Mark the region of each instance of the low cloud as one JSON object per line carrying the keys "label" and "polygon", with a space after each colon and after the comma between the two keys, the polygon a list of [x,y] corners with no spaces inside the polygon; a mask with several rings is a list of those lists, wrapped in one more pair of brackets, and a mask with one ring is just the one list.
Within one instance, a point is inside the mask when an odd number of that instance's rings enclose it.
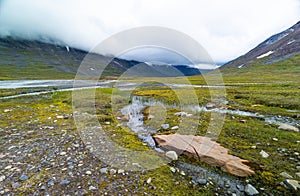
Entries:
{"label": "low cloud", "polygon": [[[268,37],[289,27],[295,23],[300,19],[300,4],[299,0],[246,0],[242,1],[236,0],[166,0],[162,1],[156,0],[113,0],[107,1],[89,0],[85,1],[77,0],[45,0],[41,1],[31,0],[0,0],[0,36],[13,36],[28,39],[37,39],[52,42],[58,42],[88,51],[103,40],[120,31],[130,28],[144,26],[160,26],[172,28],[187,34],[197,40],[209,53],[216,62],[224,62],[232,59],[246,52]],[[142,60],[144,55],[140,55],[137,59]]]}

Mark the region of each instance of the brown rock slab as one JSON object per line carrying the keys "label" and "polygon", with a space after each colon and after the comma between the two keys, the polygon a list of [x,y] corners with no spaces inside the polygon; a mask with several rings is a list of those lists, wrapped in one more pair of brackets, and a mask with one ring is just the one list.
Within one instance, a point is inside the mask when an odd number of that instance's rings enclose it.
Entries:
{"label": "brown rock slab", "polygon": [[212,166],[219,167],[224,171],[236,176],[245,177],[251,175],[255,173],[248,165],[245,165],[250,162],[241,158],[228,154],[228,150],[216,142],[211,140],[211,138],[199,136],[189,135],[171,134],[169,135],[155,135],[154,138],[155,140],[163,149],[170,150],[177,152],[177,154],[184,154],[188,156],[192,156],[195,158],[207,163]]}

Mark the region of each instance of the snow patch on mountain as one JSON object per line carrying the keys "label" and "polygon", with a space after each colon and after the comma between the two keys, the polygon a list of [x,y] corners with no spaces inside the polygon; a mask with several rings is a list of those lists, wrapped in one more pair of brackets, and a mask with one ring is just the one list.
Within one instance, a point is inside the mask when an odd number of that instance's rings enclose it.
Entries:
{"label": "snow patch on mountain", "polygon": [[274,51],[270,51],[268,52],[263,54],[257,57],[257,59],[260,59],[268,56],[274,53]]}

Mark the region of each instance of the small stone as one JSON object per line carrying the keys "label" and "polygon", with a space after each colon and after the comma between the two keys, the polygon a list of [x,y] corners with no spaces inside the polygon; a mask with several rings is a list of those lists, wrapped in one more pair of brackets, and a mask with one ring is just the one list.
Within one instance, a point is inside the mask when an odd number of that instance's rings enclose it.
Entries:
{"label": "small stone", "polygon": [[41,190],[46,190],[46,186],[43,185],[41,188]]}
{"label": "small stone", "polygon": [[48,181],[48,186],[54,186],[54,179],[53,181],[52,179]]}
{"label": "small stone", "polygon": [[21,185],[20,183],[16,182],[17,183],[12,183],[12,188],[15,189],[19,188]]}
{"label": "small stone", "polygon": [[3,174],[1,177],[0,175],[0,182],[4,181],[6,178]]}
{"label": "small stone", "polygon": [[148,178],[146,182],[148,183],[146,184],[150,184],[152,180],[151,176],[150,178]]}
{"label": "small stone", "polygon": [[126,170],[120,169],[118,170],[118,174],[123,174],[125,171]]}
{"label": "small stone", "polygon": [[176,171],[177,170],[173,167],[170,167],[171,172],[175,173]]}
{"label": "small stone", "polygon": [[277,138],[273,138],[273,141],[278,141],[278,139]]}
{"label": "small stone", "polygon": [[67,154],[66,152],[61,152],[60,155],[63,156]]}
{"label": "small stone", "polygon": [[245,193],[250,196],[257,195],[260,193],[256,190],[257,189],[250,184],[247,184],[245,188]]}
{"label": "small stone", "polygon": [[59,115],[55,117],[58,119],[63,119],[65,117],[61,115]]}
{"label": "small stone", "polygon": [[160,126],[164,129],[167,129],[171,126],[168,124],[163,124]]}
{"label": "small stone", "polygon": [[268,158],[269,156],[269,154],[262,150],[261,149],[260,155],[264,158]]}
{"label": "small stone", "polygon": [[8,170],[12,168],[12,166],[10,165],[8,166],[7,166],[3,169]]}
{"label": "small stone", "polygon": [[116,170],[115,169],[111,169],[110,172],[111,176],[112,175],[116,174]]}
{"label": "small stone", "polygon": [[201,185],[206,185],[207,184],[207,180],[205,179],[197,179],[197,181],[195,181]]}
{"label": "small stone", "polygon": [[300,190],[300,182],[295,180],[294,180],[289,179],[285,180],[281,183],[283,184],[289,189],[294,192],[296,193],[298,192],[299,194]]}
{"label": "small stone", "polygon": [[90,186],[89,189],[90,191],[94,191],[98,189],[97,188],[93,186]]}
{"label": "small stone", "polygon": [[108,172],[108,169],[106,168],[101,168],[100,171],[100,173],[105,174],[109,173]]}
{"label": "small stone", "polygon": [[107,121],[108,122],[105,122],[106,125],[110,125],[111,123]]}
{"label": "small stone", "polygon": [[93,173],[90,171],[86,171],[87,176],[88,175],[91,175]]}
{"label": "small stone", "polygon": [[28,179],[28,176],[24,175],[21,175],[19,179],[19,180],[24,181]]}
{"label": "small stone", "polygon": [[299,129],[296,127],[292,126],[288,124],[282,124],[277,128],[279,129],[288,131],[299,132]]}
{"label": "small stone", "polygon": [[254,146],[251,146],[252,149],[256,149],[258,147]]}
{"label": "small stone", "polygon": [[60,185],[66,185],[70,183],[68,180],[62,180],[60,183]]}
{"label": "small stone", "polygon": [[171,130],[175,130],[179,129],[179,126],[175,126],[171,127]]}
{"label": "small stone", "polygon": [[184,176],[186,175],[184,171],[180,171],[180,174]]}
{"label": "small stone", "polygon": [[176,152],[174,151],[167,151],[166,154],[167,157],[173,160],[178,160],[178,156]]}
{"label": "small stone", "polygon": [[13,111],[10,109],[4,109],[4,113],[7,113]]}
{"label": "small stone", "polygon": [[282,177],[292,179],[293,177],[289,174],[285,172],[281,172],[280,174]]}
{"label": "small stone", "polygon": [[295,157],[296,156],[299,156],[299,153],[298,152],[294,152]]}

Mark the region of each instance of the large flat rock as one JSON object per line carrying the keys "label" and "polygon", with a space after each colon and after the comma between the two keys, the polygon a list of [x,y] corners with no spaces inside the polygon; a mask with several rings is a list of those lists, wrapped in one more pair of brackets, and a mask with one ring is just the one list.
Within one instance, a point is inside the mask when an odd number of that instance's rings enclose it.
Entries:
{"label": "large flat rock", "polygon": [[192,156],[195,158],[207,163],[212,166],[220,167],[224,171],[239,177],[245,177],[256,173],[247,165],[248,161],[232,155],[228,154],[228,150],[216,142],[211,140],[212,139],[207,137],[188,135],[172,134],[170,135],[155,135],[154,138],[155,140],[163,149],[176,151],[179,154],[184,154],[188,156]]}

